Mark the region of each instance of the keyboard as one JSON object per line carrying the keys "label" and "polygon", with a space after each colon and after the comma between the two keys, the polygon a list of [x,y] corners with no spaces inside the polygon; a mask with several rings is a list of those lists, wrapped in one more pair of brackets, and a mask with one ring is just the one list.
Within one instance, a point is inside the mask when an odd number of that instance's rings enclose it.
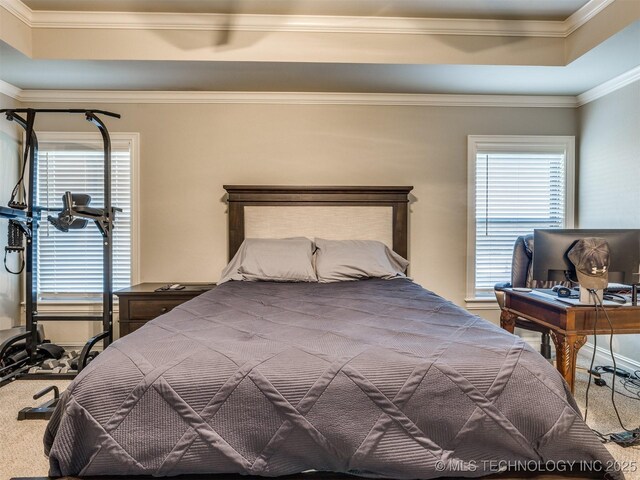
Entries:
{"label": "keyboard", "polygon": [[[540,296],[549,300],[557,301],[562,303],[567,304],[578,306],[591,306],[591,304],[585,304],[580,302],[578,293],[574,296],[573,294],[572,297],[558,297],[556,293],[551,290],[547,289],[541,289],[535,290],[535,289],[530,293]],[[621,303],[605,299],[602,304],[606,307],[614,307],[621,306]]]}

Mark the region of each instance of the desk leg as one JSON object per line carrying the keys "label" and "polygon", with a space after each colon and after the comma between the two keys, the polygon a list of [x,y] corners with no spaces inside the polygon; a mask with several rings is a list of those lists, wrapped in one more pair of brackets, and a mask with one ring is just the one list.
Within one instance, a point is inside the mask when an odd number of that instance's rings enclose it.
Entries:
{"label": "desk leg", "polygon": [[556,348],[556,368],[564,378],[570,387],[572,394],[574,391],[576,360],[579,349],[586,343],[587,337],[582,335],[577,335],[573,334],[567,335],[557,332],[551,331],[551,335]]}
{"label": "desk leg", "polygon": [[500,317],[500,327],[513,334],[514,332],[517,315],[514,314],[502,309]]}

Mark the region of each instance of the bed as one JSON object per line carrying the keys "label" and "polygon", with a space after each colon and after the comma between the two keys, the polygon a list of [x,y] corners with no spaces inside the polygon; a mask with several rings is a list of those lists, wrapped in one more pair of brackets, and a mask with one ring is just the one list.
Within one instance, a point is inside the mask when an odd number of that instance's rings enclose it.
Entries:
{"label": "bed", "polygon": [[[402,479],[459,476],[477,477],[510,469],[522,472],[536,465],[545,470],[586,470],[601,476],[614,460],[581,418],[573,397],[557,371],[525,342],[412,282],[403,278],[391,280],[374,279],[334,283],[228,282],[178,307],[111,345],[83,370],[64,393],[44,436],[52,476],[226,474],[281,476],[313,470]],[[229,194],[229,253],[232,258],[245,237],[300,235],[380,239],[406,258],[409,187],[226,187]]]}

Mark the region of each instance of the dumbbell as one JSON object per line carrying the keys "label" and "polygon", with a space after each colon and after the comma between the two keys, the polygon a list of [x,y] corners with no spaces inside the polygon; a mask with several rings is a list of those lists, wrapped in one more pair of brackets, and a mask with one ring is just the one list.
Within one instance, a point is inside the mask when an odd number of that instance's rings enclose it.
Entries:
{"label": "dumbbell", "polygon": [[64,358],[59,361],[59,366],[68,370],[71,366],[72,359],[70,358]]}
{"label": "dumbbell", "polygon": [[42,369],[47,370],[52,370],[56,367],[58,367],[60,362],[56,359],[48,359],[42,362]]}

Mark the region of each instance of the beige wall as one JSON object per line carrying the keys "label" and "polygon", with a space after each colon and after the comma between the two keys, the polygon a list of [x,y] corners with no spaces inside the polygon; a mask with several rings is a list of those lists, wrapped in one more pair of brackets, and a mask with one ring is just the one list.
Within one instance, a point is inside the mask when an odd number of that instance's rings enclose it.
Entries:
{"label": "beige wall", "polygon": [[17,49],[26,55],[32,56],[32,33],[31,28],[4,7],[4,5],[0,5],[0,40]]}
{"label": "beige wall", "polygon": [[[0,205],[6,206],[18,176],[19,154],[19,143],[20,133],[16,124],[8,121],[2,116],[0,120]],[[4,266],[0,266],[0,329],[10,328],[18,323],[19,315],[20,284],[19,277],[6,272]],[[7,243],[7,220],[0,220],[0,254],[4,257],[4,248]],[[0,108],[10,108],[19,106],[14,100],[0,93]],[[18,263],[10,260],[10,268],[18,268]]]}
{"label": "beige wall", "polygon": [[[579,147],[580,154],[578,198],[579,224],[581,228],[640,228],[640,80],[584,106],[579,109],[580,138]],[[614,338],[614,345],[617,352],[640,363],[640,335],[621,335]],[[604,339],[598,343],[604,345]]]}
{"label": "beige wall", "polygon": [[[414,185],[410,219],[410,247],[411,273],[419,283],[464,306],[466,257],[467,173],[466,136],[470,134],[520,134],[575,135],[577,126],[574,109],[540,108],[424,107],[303,105],[245,105],[233,104],[185,105],[129,104],[125,105],[92,105],[122,114],[122,120],[107,120],[111,131],[140,132],[140,280],[161,282],[216,281],[227,260],[226,213],[222,184]],[[79,117],[43,116],[38,119],[38,130],[91,130],[91,126]]]}
{"label": "beige wall", "polygon": [[565,40],[565,64],[569,64],[608,38],[640,19],[640,2],[636,0],[617,0],[610,3],[600,12],[589,21],[573,32]]}

